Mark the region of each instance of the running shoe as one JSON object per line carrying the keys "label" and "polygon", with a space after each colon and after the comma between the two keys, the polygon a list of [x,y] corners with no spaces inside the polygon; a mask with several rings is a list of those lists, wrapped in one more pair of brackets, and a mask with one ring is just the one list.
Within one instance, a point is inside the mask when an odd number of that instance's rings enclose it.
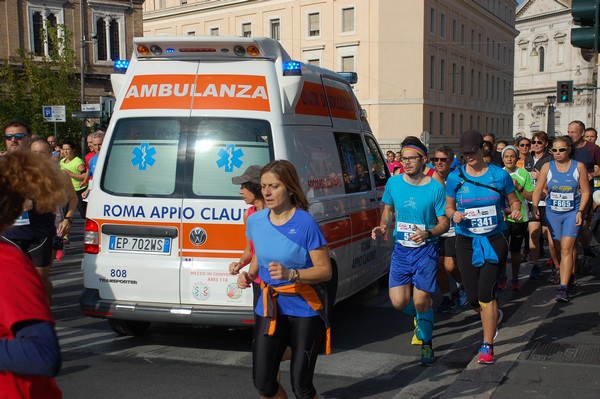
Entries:
{"label": "running shoe", "polygon": [[62,250],[57,250],[55,256],[55,260],[56,260],[60,261],[64,256],[64,250],[60,249]]}
{"label": "running shoe", "polygon": [[541,275],[541,270],[538,265],[533,265],[530,275],[530,279],[535,280],[539,280]]}
{"label": "running shoe", "polygon": [[497,337],[499,332],[499,325],[500,323],[503,319],[503,311],[500,309],[498,309],[498,316],[496,328],[495,334],[493,339],[496,340]]}
{"label": "running shoe", "polygon": [[502,275],[504,276],[499,277],[498,282],[498,289],[502,290],[506,288],[508,280],[507,276],[506,275]]}
{"label": "running shoe", "polygon": [[457,305],[462,308],[463,307],[468,303],[468,299],[466,293],[463,288],[462,288],[457,291],[458,295],[457,296]]}
{"label": "running shoe", "polygon": [[427,343],[423,343],[421,347],[421,357],[420,361],[421,365],[423,365],[428,366],[433,364],[435,359],[434,356],[434,352],[432,348],[431,342]]}
{"label": "running shoe", "polygon": [[511,282],[511,290],[515,291],[519,291],[522,289],[522,285],[520,284],[518,279],[512,279]]}
{"label": "running shoe", "polygon": [[554,267],[551,272],[551,274],[548,279],[548,281],[552,284],[558,284],[560,281],[560,273],[559,268]]}
{"label": "running shoe", "polygon": [[415,327],[413,335],[411,340],[411,344],[414,345],[422,345],[423,343],[423,341],[417,337],[417,332],[419,332],[419,329],[417,325],[416,318],[415,316],[413,319],[413,323]]}
{"label": "running shoe", "polygon": [[493,346],[484,342],[483,342],[478,352],[478,363],[481,364],[493,364],[494,362],[494,357]]}
{"label": "running shoe", "polygon": [[438,307],[437,310],[438,313],[447,313],[455,306],[454,302],[450,297],[444,296],[442,301]]}
{"label": "running shoe", "polygon": [[558,290],[555,300],[557,301],[555,302],[569,302],[570,298],[569,297],[568,288],[564,287],[561,286]]}

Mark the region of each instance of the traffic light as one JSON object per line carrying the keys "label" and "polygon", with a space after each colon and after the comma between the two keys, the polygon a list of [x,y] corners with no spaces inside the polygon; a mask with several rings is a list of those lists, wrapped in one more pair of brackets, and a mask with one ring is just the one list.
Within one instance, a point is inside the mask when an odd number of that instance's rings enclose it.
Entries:
{"label": "traffic light", "polygon": [[107,127],[110,120],[116,100],[114,97],[108,96],[100,96],[101,114],[101,125],[105,128]]}
{"label": "traffic light", "polygon": [[556,92],[557,103],[573,103],[573,81],[571,80],[569,81],[558,81],[557,84],[557,94]]}
{"label": "traffic light", "polygon": [[581,26],[581,28],[571,28],[571,42],[572,46],[584,49],[590,49],[598,52],[600,48],[599,41],[600,6],[598,0],[573,0],[571,13],[575,25]]}

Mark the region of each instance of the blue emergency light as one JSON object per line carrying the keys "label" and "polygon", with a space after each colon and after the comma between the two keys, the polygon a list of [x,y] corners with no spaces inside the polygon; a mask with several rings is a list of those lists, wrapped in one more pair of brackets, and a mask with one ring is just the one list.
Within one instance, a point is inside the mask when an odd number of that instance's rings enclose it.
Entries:
{"label": "blue emergency light", "polygon": [[296,61],[287,61],[282,64],[283,72],[283,76],[300,76],[302,75],[301,71],[302,65],[300,62]]}
{"label": "blue emergency light", "polygon": [[129,65],[129,60],[115,60],[114,63],[114,71],[124,73],[127,69]]}

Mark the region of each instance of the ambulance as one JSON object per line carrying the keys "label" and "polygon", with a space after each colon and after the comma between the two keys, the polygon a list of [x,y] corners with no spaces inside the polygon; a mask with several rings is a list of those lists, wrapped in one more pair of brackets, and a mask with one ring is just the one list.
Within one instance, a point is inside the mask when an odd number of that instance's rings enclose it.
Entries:
{"label": "ambulance", "polygon": [[228,273],[229,263],[238,260],[245,246],[243,215],[246,205],[240,198],[238,186],[232,184],[232,177],[241,175],[249,165],[264,165],[275,159],[287,159],[295,165],[310,203],[310,211],[320,225],[327,240],[334,276],[326,285],[328,309],[387,274],[391,251],[391,240],[371,240],[371,229],[379,223],[383,190],[389,175],[383,156],[349,83],[340,74],[292,60],[278,41],[266,38],[214,37],[150,37],[134,39],[134,53],[126,73],[111,76],[117,100],[95,171],[94,186],[90,195],[85,226],[83,270],[84,290],[79,301],[85,315],[108,319],[111,329],[122,335],[142,335],[153,322],[233,326],[253,326],[252,291],[237,288],[237,277]]}

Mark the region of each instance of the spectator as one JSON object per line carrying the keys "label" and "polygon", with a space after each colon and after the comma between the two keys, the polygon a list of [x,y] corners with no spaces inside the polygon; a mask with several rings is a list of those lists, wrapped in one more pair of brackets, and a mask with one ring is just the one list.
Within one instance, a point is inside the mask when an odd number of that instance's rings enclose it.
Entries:
{"label": "spectator", "polygon": [[[0,387],[2,396],[7,398],[56,399],[62,398],[62,394],[54,379],[61,367],[60,348],[54,327],[54,323],[42,283],[30,260],[19,247],[0,239],[0,266],[2,270],[2,277],[0,281],[0,301],[2,308],[0,315]],[[47,161],[27,152],[17,151],[0,158],[0,233],[13,224],[26,206],[26,199],[33,201],[40,213],[51,213],[66,200],[64,191],[52,189],[61,185],[63,181],[59,171]]]}
{"label": "spectator", "polygon": [[63,149],[65,157],[60,161],[60,167],[70,178],[75,191],[78,197],[78,209],[82,218],[85,218],[86,213],[87,203],[83,200],[82,195],[87,187],[83,182],[84,182],[86,174],[86,167],[84,161],[80,158],[76,156],[76,148],[74,143],[70,141],[65,141],[63,144]]}

